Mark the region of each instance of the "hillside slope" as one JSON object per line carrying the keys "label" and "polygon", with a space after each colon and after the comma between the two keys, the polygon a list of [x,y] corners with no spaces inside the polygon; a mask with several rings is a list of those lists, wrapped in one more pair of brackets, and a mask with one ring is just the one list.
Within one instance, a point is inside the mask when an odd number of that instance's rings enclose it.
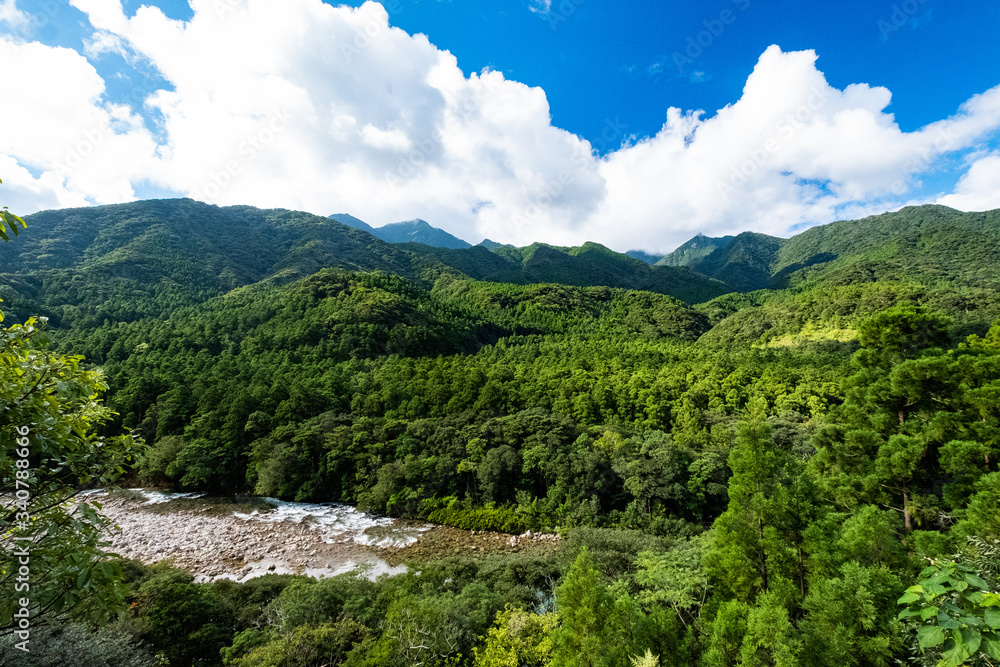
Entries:
{"label": "hillside slope", "polygon": [[554,283],[578,286],[606,286],[627,289],[646,290],[669,295],[690,303],[702,302],[733,290],[730,286],[684,267],[654,266],[596,243],[587,243],[577,247],[562,247],[539,243],[519,248],[508,245],[496,245],[488,251],[502,262],[486,259],[483,245],[467,250],[455,251],[408,246],[409,250],[440,262],[478,279],[519,284]]}
{"label": "hillside slope", "polygon": [[369,233],[382,240],[389,243],[419,243],[439,248],[462,249],[473,247],[469,243],[439,228],[433,226],[421,219],[417,219],[387,224],[381,227],[374,227],[349,214],[332,214],[329,218],[346,225]]}
{"label": "hillside slope", "polygon": [[726,283],[739,291],[751,291],[764,288],[769,284],[772,276],[772,266],[785,240],[775,237],[752,232],[744,232],[733,238],[729,243],[716,247],[713,251],[702,257],[689,262],[688,266],[693,270]]}
{"label": "hillside slope", "polygon": [[105,318],[130,320],[140,316],[159,315],[165,303],[173,307],[196,303],[234,288],[264,280],[291,281],[330,266],[350,270],[381,270],[418,281],[432,280],[448,269],[428,258],[418,256],[339,223],[311,214],[278,209],[264,210],[246,206],[217,207],[185,198],[40,212],[26,217],[28,227],[15,244],[0,245],[0,298],[4,298],[7,314],[16,318],[32,313],[59,319],[84,313],[100,322]]}
{"label": "hillside slope", "polygon": [[656,264],[662,266],[689,266],[693,262],[710,254],[716,249],[725,247],[733,240],[734,236],[714,237],[709,237],[699,234],[683,244],[670,253],[658,260]]}

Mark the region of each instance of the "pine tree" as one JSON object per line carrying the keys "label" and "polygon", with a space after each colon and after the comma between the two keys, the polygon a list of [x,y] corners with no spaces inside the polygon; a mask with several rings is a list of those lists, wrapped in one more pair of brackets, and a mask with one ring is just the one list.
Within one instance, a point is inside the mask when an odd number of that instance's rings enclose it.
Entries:
{"label": "pine tree", "polygon": [[609,664],[613,639],[609,636],[607,623],[613,604],[611,597],[601,580],[601,576],[594,566],[585,545],[556,592],[557,610],[561,626],[554,632],[552,667],[602,667]]}

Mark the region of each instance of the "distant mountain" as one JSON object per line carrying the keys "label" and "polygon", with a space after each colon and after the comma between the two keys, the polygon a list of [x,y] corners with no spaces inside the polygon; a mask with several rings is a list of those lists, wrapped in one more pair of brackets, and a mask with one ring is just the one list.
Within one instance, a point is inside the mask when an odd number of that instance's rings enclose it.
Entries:
{"label": "distant mountain", "polygon": [[967,213],[936,205],[923,205],[855,220],[838,221],[809,229],[789,239],[737,237],[724,254],[718,250],[692,267],[720,278],[744,291],[763,286],[769,288],[752,294],[727,294],[699,307],[716,326],[701,339],[727,348],[742,342],[782,341],[786,345],[810,340],[834,347],[850,338],[852,323],[899,303],[915,303],[946,314],[953,319],[953,333],[958,339],[973,333],[980,334],[1000,316],[1000,210]]}
{"label": "distant mountain", "polygon": [[[543,283],[558,283],[576,286],[603,286],[645,290],[666,294],[691,303],[708,300],[733,289],[721,282],[708,278],[682,267],[656,267],[595,243],[587,243],[578,247],[563,247],[537,243],[524,247],[495,244],[489,251],[482,245],[466,250],[450,250],[413,245],[404,246],[410,251],[481,280],[522,284]],[[483,253],[493,254],[493,259]]]}
{"label": "distant mountain", "polygon": [[372,234],[378,236],[375,229],[363,221],[349,214],[343,213],[330,215],[329,218],[346,225]]}
{"label": "distant mountain", "polygon": [[776,261],[777,254],[786,240],[754,232],[743,232],[724,245],[718,246],[709,253],[688,263],[689,268],[712,278],[723,281],[737,290],[746,292],[765,288],[770,284],[772,275],[771,265]]}
{"label": "distant mountain", "polygon": [[421,218],[407,221],[388,224],[375,230],[376,236],[390,243],[398,243],[413,242],[438,247],[454,249],[461,249],[472,248],[471,244],[450,234],[441,229],[432,226]]}
{"label": "distant mountain", "polygon": [[493,250],[499,247],[515,247],[509,244],[504,244],[493,241],[490,239],[486,238],[477,245],[487,248],[489,250]]}
{"label": "distant mountain", "polygon": [[472,247],[469,243],[433,226],[421,219],[417,219],[389,224],[375,228],[349,214],[332,214],[329,218],[359,230],[365,231],[388,243],[420,243],[434,247],[457,249],[464,249]]}
{"label": "distant mountain", "polygon": [[748,231],[734,237],[714,238],[698,235],[662,259],[656,266],[681,265],[706,276],[723,282],[740,292],[817,284],[841,285],[872,282],[884,279],[931,284],[948,276],[963,275],[969,284],[996,285],[1000,278],[1000,211],[965,213],[943,206],[925,204],[858,220],[846,220],[813,227],[787,240]]}
{"label": "distant mountain", "polygon": [[731,236],[717,237],[708,237],[702,234],[698,235],[686,242],[670,253],[662,258],[656,263],[662,266],[690,266],[693,262],[710,254],[717,249],[726,247],[735,237]]}
{"label": "distant mountain", "polygon": [[511,262],[481,245],[465,249],[458,249],[431,247],[425,244],[408,243],[397,246],[416,254],[441,263],[477,280],[518,284],[525,284],[529,282],[524,276],[519,263]]}
{"label": "distant mountain", "polygon": [[48,316],[56,326],[60,318],[78,319],[85,310],[96,322],[123,320],[162,315],[163,303],[175,308],[197,303],[243,285],[264,281],[288,282],[330,267],[356,271],[380,270],[428,283],[449,269],[427,257],[420,257],[359,230],[307,213],[279,209],[265,210],[247,206],[219,207],[188,199],[169,199],[39,212],[26,217],[28,227],[15,243],[0,244],[0,298],[4,299],[4,312],[15,319],[32,313]]}
{"label": "distant mountain", "polygon": [[640,250],[627,250],[624,254],[635,259],[642,261],[650,265],[654,265],[665,257],[658,254],[650,254]]}
{"label": "distant mountain", "polygon": [[[522,247],[492,243],[460,248],[434,247],[422,242],[387,243],[364,229],[366,223],[346,214],[325,218],[301,212],[243,206],[218,207],[184,198],[39,212],[27,217],[28,228],[14,243],[0,244],[0,299],[11,322],[33,313],[49,317],[54,327],[74,327],[160,316],[257,282],[285,284],[325,268],[387,272],[428,287],[443,276],[519,285],[560,283],[579,287],[613,287],[666,294],[690,303],[704,303],[726,293],[762,290],[837,290],[841,287],[893,282],[917,290],[955,289],[947,312],[983,312],[1000,304],[1000,211],[964,213],[940,206],[912,207],[859,220],[841,221],[815,227],[787,240],[747,231],[731,239],[696,238],[693,249],[715,244],[714,250],[682,266],[654,265],[594,243],[571,248],[537,243]],[[720,317],[747,304],[735,295],[712,311]],[[395,229],[438,232],[422,221],[386,226]]]}

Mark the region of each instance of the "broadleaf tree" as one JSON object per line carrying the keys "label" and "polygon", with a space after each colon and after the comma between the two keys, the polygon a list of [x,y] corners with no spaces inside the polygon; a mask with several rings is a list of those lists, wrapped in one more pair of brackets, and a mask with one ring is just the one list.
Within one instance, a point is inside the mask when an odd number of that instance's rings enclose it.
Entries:
{"label": "broadleaf tree", "polygon": [[[105,557],[110,521],[100,513],[100,504],[81,494],[84,490],[112,486],[144,446],[141,440],[129,434],[107,438],[97,436],[97,427],[115,415],[99,398],[107,388],[100,371],[85,368],[82,357],[56,354],[46,349],[45,319],[28,318],[24,323],[0,328],[0,533],[3,543],[0,555],[0,631],[19,630],[18,639],[30,641],[30,628],[41,623],[67,619],[101,621],[114,615],[122,604],[121,571]],[[4,209],[0,221],[16,234],[25,221]],[[9,242],[6,230],[0,237]]]}

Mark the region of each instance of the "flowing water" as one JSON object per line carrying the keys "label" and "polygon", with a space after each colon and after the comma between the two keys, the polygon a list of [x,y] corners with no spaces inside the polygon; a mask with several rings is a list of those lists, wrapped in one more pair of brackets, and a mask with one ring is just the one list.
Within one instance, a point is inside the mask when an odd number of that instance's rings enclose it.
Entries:
{"label": "flowing water", "polygon": [[84,494],[104,503],[104,512],[122,528],[113,543],[113,551],[148,563],[167,558],[195,574],[196,582],[225,578],[241,581],[268,573],[299,573],[319,578],[358,569],[368,577],[405,572],[405,565],[391,566],[378,556],[385,549],[400,550],[412,545],[432,526],[371,515],[346,505],[331,503],[298,503],[269,498],[254,498],[248,503],[235,503],[233,499],[208,497],[195,493],[174,493],[140,488],[109,496],[104,490]]}

